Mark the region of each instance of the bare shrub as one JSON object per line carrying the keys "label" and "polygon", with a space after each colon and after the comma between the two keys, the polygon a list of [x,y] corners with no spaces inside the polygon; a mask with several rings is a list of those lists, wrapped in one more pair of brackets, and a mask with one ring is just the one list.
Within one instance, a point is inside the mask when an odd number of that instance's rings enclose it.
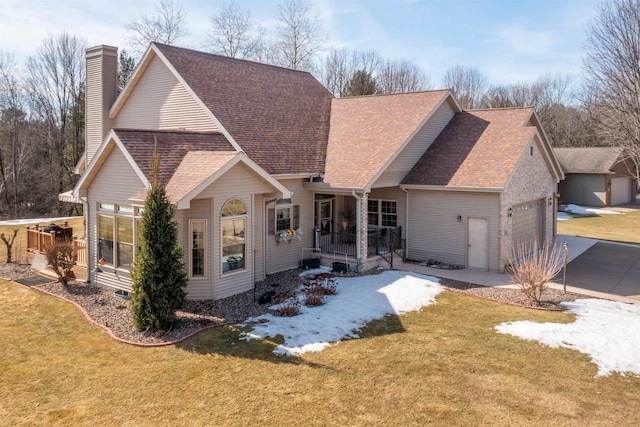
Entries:
{"label": "bare shrub", "polygon": [[293,298],[296,296],[295,292],[291,291],[287,291],[283,292],[279,292],[273,296],[273,300],[274,304],[280,304],[291,298]]}
{"label": "bare shrub", "polygon": [[309,307],[315,307],[324,304],[324,299],[325,295],[323,287],[317,286],[311,286],[305,289],[305,305]]}
{"label": "bare shrub", "polygon": [[291,317],[295,316],[299,313],[301,304],[298,298],[295,295],[283,301],[278,304],[275,310],[275,315],[282,317]]}
{"label": "bare shrub", "polygon": [[48,262],[52,267],[61,283],[66,286],[70,280],[74,277],[71,270],[76,263],[76,249],[74,243],[67,241],[59,241],[46,248],[45,252]]}
{"label": "bare shrub", "polygon": [[562,251],[558,249],[555,243],[552,245],[546,242],[541,245],[537,241],[533,243],[522,243],[515,245],[508,256],[508,265],[507,272],[515,283],[519,285],[524,294],[532,301],[538,305],[541,305],[543,294],[547,287],[546,284],[554,278],[563,268],[563,256]]}
{"label": "bare shrub", "polygon": [[337,286],[334,278],[326,278],[318,285],[324,295],[335,295],[337,292]]}

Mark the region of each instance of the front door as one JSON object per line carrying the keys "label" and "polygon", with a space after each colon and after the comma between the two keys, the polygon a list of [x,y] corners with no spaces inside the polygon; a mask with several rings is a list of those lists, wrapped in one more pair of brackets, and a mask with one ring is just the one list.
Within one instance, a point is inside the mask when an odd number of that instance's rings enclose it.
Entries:
{"label": "front door", "polygon": [[324,200],[318,200],[316,210],[316,226],[320,231],[320,233],[324,235],[329,234],[333,232],[333,219],[332,215],[333,209],[333,199],[326,199]]}
{"label": "front door", "polygon": [[467,263],[469,268],[473,268],[487,270],[488,268],[488,224],[486,218],[468,218],[467,227]]}

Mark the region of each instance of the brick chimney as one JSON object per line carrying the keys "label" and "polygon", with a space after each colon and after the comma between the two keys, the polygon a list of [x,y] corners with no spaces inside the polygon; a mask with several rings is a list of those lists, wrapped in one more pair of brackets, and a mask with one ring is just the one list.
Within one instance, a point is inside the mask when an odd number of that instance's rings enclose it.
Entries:
{"label": "brick chimney", "polygon": [[85,157],[86,165],[89,164],[112,126],[112,122],[109,117],[109,110],[117,97],[117,69],[118,65],[117,48],[103,45],[86,49],[86,83],[85,106],[85,121],[86,125],[85,138]]}

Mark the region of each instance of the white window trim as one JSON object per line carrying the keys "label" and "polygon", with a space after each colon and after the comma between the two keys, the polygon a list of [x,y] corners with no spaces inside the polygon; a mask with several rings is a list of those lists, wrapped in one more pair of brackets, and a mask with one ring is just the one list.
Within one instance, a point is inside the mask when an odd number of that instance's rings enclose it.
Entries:
{"label": "white window trim", "polygon": [[[276,205],[275,210],[275,224],[274,226],[275,234],[278,234],[284,231],[291,229],[293,222],[293,206],[292,204],[289,204],[285,205]],[[289,211],[289,227],[287,228],[279,229],[278,226],[278,210],[285,210],[285,209]]]}
{"label": "white window trim", "polygon": [[[111,265],[106,264],[101,267],[129,274],[132,270],[116,266],[118,259],[117,254],[119,240],[118,238],[117,217],[132,218],[133,236],[133,252],[132,267],[135,263],[137,243],[139,213],[137,209],[133,209],[133,212],[122,213],[118,212],[120,204],[112,203],[98,202],[96,211],[95,220],[96,232],[95,236],[96,238],[95,242],[96,256],[98,256],[98,246],[100,238],[99,220],[99,216],[103,216],[110,217],[112,221],[113,239],[113,245],[112,254],[113,264]],[[109,209],[101,209],[101,206],[113,206]],[[134,208],[131,206],[127,206],[121,205],[126,208]]]}
{"label": "white window trim", "polygon": [[[188,246],[189,254],[188,258],[189,260],[188,271],[189,269],[189,279],[208,279],[208,233],[208,223],[207,219],[189,219],[189,241]],[[200,223],[204,224],[204,273],[201,277],[200,275],[196,276],[193,275],[193,223]]]}
{"label": "white window trim", "polygon": [[[240,215],[224,216],[220,213],[218,217],[220,221],[218,231],[220,239],[219,244],[219,269],[220,267],[219,276],[221,279],[249,272],[248,265],[248,243],[249,209],[247,208],[247,204],[241,197],[235,197],[226,201],[222,206],[222,211],[229,201],[236,199],[242,202],[245,208],[245,213]],[[243,269],[236,269],[225,272],[224,267],[223,224],[224,220],[231,220],[239,219],[243,219],[245,223],[244,250],[243,265]]]}
{"label": "white window trim", "polygon": [[[397,228],[399,223],[399,217],[398,207],[399,205],[397,200],[385,199],[368,199],[368,202],[376,201],[378,206],[378,212],[377,210],[378,220],[378,225],[366,224],[371,227],[384,228]],[[384,202],[395,203],[396,207],[396,214],[395,212],[396,220],[396,227],[388,226],[382,226],[382,218],[383,214],[382,209],[382,203]],[[367,217],[370,212],[367,205]],[[385,214],[388,215],[393,215],[391,214]]]}

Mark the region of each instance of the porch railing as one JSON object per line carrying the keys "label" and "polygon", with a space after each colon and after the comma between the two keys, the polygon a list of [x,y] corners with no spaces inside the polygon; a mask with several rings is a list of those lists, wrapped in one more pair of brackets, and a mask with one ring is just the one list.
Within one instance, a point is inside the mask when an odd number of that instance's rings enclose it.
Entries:
{"label": "porch railing", "polygon": [[27,235],[27,251],[34,253],[45,253],[47,247],[52,245],[58,241],[72,241],[76,250],[76,261],[78,266],[87,266],[86,241],[83,239],[74,238],[72,234],[72,227],[60,227],[60,229],[56,231],[46,231],[41,227],[27,227],[26,231]]}
{"label": "porch railing", "polygon": [[[401,227],[395,228],[378,229],[370,231],[367,235],[368,241],[368,252],[367,256],[372,256],[379,255],[393,266],[393,259],[394,255],[404,259],[405,247],[405,239],[401,237],[402,233]],[[340,232],[326,233],[316,233],[316,246],[321,252],[335,254],[346,255],[352,257],[357,257],[357,237],[355,232],[349,230],[345,230]]]}

